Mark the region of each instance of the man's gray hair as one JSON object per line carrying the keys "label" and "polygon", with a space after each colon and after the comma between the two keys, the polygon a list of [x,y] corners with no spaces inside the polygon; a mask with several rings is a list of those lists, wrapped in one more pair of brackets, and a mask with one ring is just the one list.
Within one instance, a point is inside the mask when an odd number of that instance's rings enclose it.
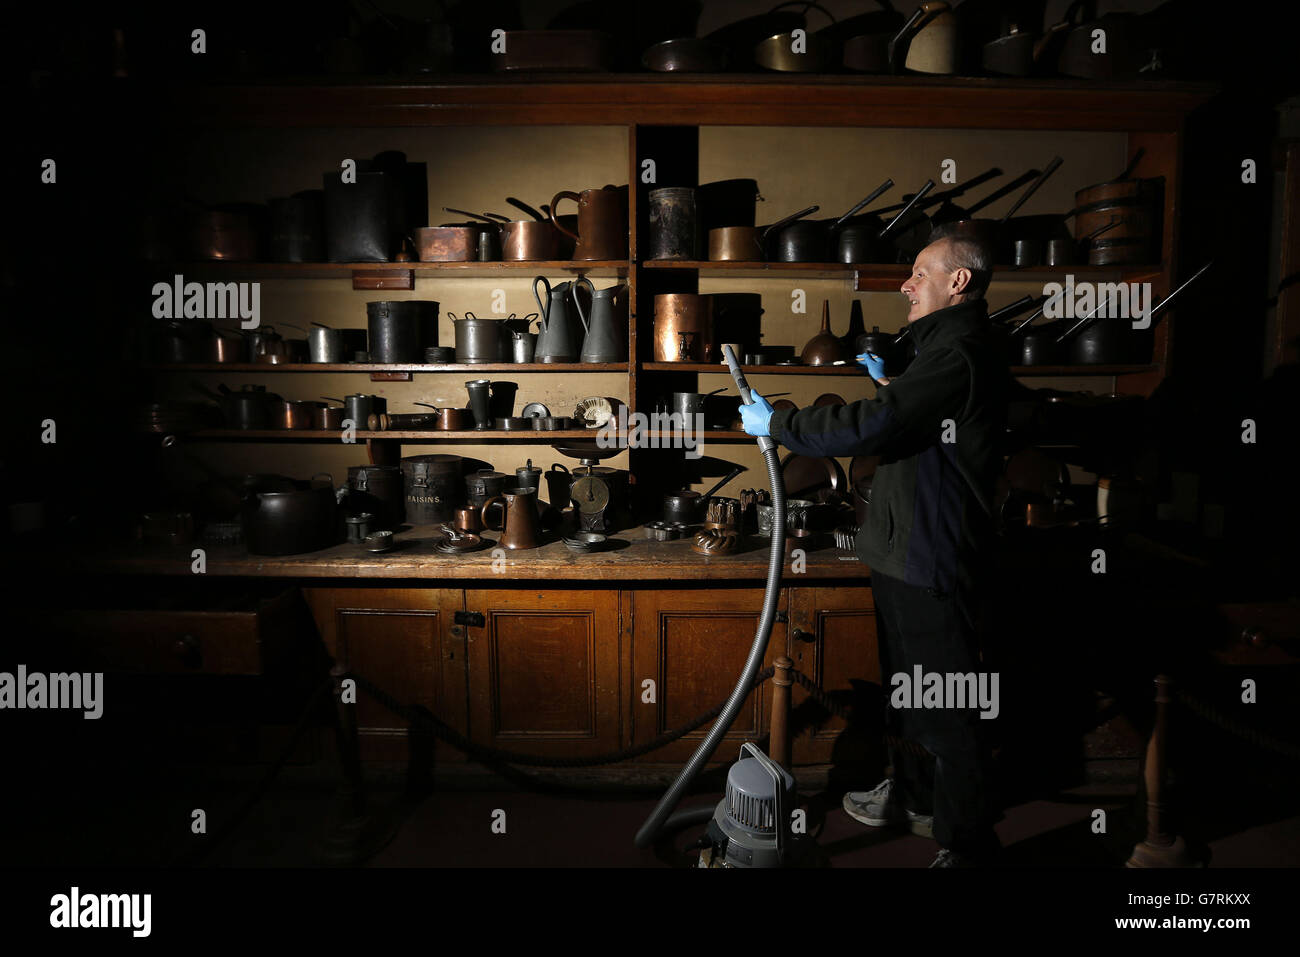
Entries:
{"label": "man's gray hair", "polygon": [[948,224],[937,228],[930,237],[930,244],[944,242],[942,253],[945,270],[950,273],[964,267],[971,273],[971,278],[964,292],[968,299],[984,298],[992,277],[993,267],[992,249],[986,244],[956,233]]}

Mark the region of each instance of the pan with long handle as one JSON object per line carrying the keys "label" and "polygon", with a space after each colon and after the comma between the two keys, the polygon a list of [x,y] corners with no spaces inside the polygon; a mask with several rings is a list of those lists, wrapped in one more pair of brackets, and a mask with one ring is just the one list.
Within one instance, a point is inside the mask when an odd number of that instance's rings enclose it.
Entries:
{"label": "pan with long handle", "polygon": [[943,236],[954,236],[971,239],[991,250],[995,263],[1006,264],[1012,261],[1012,242],[1014,230],[1025,223],[1013,223],[1012,218],[1017,210],[1031,197],[1062,164],[1063,160],[1058,155],[1050,162],[1017,200],[999,220],[987,219],[971,219],[955,221],[945,225],[942,232]]}
{"label": "pan with long handle", "polygon": [[832,251],[836,249],[842,226],[853,216],[893,186],[893,179],[886,179],[883,183],[836,220],[801,220],[790,224],[781,229],[771,241],[777,262],[828,262],[832,260]]}
{"label": "pan with long handle", "polygon": [[1070,339],[1069,353],[1072,364],[1087,365],[1142,361],[1138,354],[1140,342],[1150,336],[1175,299],[1202,276],[1213,264],[1212,260],[1186,280],[1151,310],[1148,328],[1141,330],[1134,329],[1130,318],[1103,316],[1101,302],[1086,316],[1078,321],[1055,341],[1060,349]]}

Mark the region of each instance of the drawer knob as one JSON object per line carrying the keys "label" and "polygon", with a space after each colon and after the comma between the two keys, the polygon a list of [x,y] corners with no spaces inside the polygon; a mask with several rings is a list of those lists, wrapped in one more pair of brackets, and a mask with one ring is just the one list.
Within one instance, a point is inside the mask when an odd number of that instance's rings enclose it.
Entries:
{"label": "drawer knob", "polygon": [[172,647],[174,654],[186,664],[192,667],[197,667],[200,660],[200,648],[198,639],[192,635],[186,634],[175,640]]}

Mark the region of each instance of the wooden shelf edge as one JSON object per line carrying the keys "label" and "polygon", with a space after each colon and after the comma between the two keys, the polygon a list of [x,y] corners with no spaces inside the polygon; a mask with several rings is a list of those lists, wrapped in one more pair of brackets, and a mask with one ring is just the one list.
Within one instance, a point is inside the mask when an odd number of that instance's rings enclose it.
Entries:
{"label": "wooden shelf edge", "polygon": [[[544,431],[540,430],[506,430],[494,429],[479,431],[420,431],[402,430],[378,431],[362,430],[355,433],[356,445],[361,446],[368,440],[395,440],[407,443],[475,442],[500,439],[546,443],[563,440],[582,439],[594,440],[600,429],[579,429]],[[224,440],[273,441],[292,440],[341,442],[342,433],[337,431],[311,430],[265,430],[209,429],[186,433],[186,437],[195,441]]]}
{"label": "wooden shelf edge", "polygon": [[281,373],[353,373],[364,374],[381,372],[390,373],[457,373],[504,372],[533,373],[559,372],[598,373],[628,373],[627,363],[553,363],[422,364],[408,365],[369,363],[304,363],[282,364],[242,363],[195,363],[191,364],[152,364],[142,367],[150,371],[182,372]]}
{"label": "wooden shelf edge", "polygon": [[355,273],[378,273],[398,275],[413,272],[417,279],[446,273],[449,278],[486,278],[527,273],[567,272],[604,278],[615,277],[625,278],[631,267],[631,260],[598,261],[403,262],[305,263],[292,263],[226,260],[206,260],[182,263],[139,263],[139,268],[172,274],[193,275],[235,275],[266,279],[351,279]]}

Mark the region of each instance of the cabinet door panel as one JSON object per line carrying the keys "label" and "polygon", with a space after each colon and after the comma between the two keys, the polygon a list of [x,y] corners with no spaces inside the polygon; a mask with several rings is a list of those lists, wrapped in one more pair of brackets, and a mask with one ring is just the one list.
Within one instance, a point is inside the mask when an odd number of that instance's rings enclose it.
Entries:
{"label": "cabinet door panel", "polygon": [[[879,686],[881,678],[875,614],[870,589],[862,587],[815,587],[794,589],[791,595],[791,632],[800,631],[814,636],[811,642],[792,640],[790,655],[796,667],[827,692],[845,692],[853,690],[853,682],[867,682]],[[793,759],[795,764],[817,764],[831,761],[833,747],[846,725],[841,718],[831,715],[823,724],[810,728],[793,743]],[[797,683],[792,690],[792,707],[798,709],[810,696]]]}
{"label": "cabinet door panel", "polygon": [[[453,589],[323,587],[303,590],[327,649],[334,658],[406,704],[422,707],[461,732],[466,726],[462,640],[453,635],[452,614],[463,606],[463,592]],[[401,761],[407,757],[407,723],[361,691],[357,700],[357,716],[363,757],[372,760]],[[445,760],[461,760],[459,752],[446,748]]]}
{"label": "cabinet door panel", "polygon": [[591,754],[619,748],[622,724],[619,711],[619,667],[621,639],[617,592],[508,590],[466,591],[466,609],[483,613],[483,625],[467,627],[471,738],[493,747],[557,756]]}
{"label": "cabinet door panel", "polygon": [[[739,676],[752,644],[764,595],[761,589],[710,589],[698,591],[670,590],[638,590],[633,597],[634,617],[632,694],[633,740],[638,745],[686,724],[727,698]],[[769,727],[770,694],[766,683],[747,697],[730,729],[713,756],[713,762],[732,762],[741,743],[761,737]],[[688,759],[712,726],[711,722],[638,760],[652,763],[675,762]],[[786,644],[785,625],[775,624],[763,667],[782,654]],[[644,682],[647,678],[655,681],[655,701],[647,702]]]}

